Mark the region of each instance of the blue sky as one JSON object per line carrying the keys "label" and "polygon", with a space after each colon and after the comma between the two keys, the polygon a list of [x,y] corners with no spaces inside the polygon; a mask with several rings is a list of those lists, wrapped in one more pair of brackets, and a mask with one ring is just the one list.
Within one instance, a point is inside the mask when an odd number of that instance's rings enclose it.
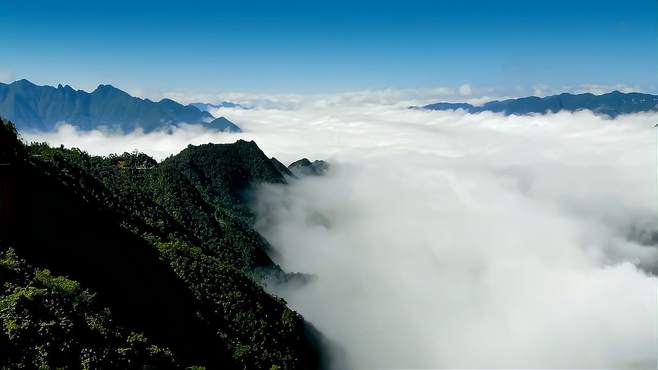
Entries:
{"label": "blue sky", "polygon": [[216,92],[227,91],[290,92],[304,93],[369,89],[472,85],[510,91],[517,86],[571,86],[589,84],[638,86],[646,90],[656,91],[658,59],[658,6],[656,0],[594,1],[587,0],[515,1],[217,1],[156,2],[152,1],[0,1],[0,80],[27,78],[41,84],[67,83],[79,88],[90,89],[100,83],[110,83],[122,88],[147,94],[170,91]]}

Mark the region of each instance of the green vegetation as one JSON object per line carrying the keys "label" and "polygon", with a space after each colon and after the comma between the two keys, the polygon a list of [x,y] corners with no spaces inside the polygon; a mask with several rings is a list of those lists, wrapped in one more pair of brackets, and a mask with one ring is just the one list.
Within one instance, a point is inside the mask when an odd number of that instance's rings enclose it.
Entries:
{"label": "green vegetation", "polygon": [[256,182],[285,183],[283,177],[270,161],[253,142],[238,141],[234,144],[211,144],[188,148],[160,164],[145,154],[136,152],[104,157],[92,156],[78,149],[52,148],[44,143],[33,143],[28,148],[32,157],[48,162],[59,169],[89,174],[102,183],[109,192],[103,200],[106,206],[113,208],[134,223],[144,222],[149,231],[162,236],[171,234],[176,238],[201,246],[208,252],[219,257],[246,272],[261,268],[279,270],[264,252],[269,248],[267,242],[250,227],[253,218],[245,203],[251,185]]}
{"label": "green vegetation", "polygon": [[281,300],[266,293],[259,284],[267,279],[289,278],[267,255],[268,244],[251,226],[253,218],[246,204],[253,184],[260,182],[285,183],[283,176],[253,142],[190,147],[160,163],[138,152],[102,157],[90,155],[77,149],[53,148],[43,143],[21,144],[12,125],[4,121],[0,126],[0,163],[8,164],[0,169],[0,285],[0,317],[2,321],[0,367],[129,368],[192,367],[251,369],[307,369],[318,368],[320,335]]}
{"label": "green vegetation", "polygon": [[3,366],[11,368],[84,368],[133,368],[138,367],[169,368],[176,367],[176,360],[170,350],[153,344],[141,333],[129,332],[113,323],[111,312],[97,303],[95,295],[82,288],[79,283],[61,276],[53,276],[49,270],[33,268],[15,254],[14,249],[4,248],[0,252],[0,277],[3,283],[0,299],[0,356]]}
{"label": "green vegetation", "polygon": [[234,359],[247,368],[266,369],[276,365],[282,368],[298,368],[300,354],[306,356],[313,351],[303,334],[305,329],[302,317],[285,306],[285,301],[270,296],[250,279],[214,257],[205,255],[201,249],[188,246],[178,242],[156,243],[165,259],[182,279],[187,283],[194,295],[205,307],[201,314],[212,327],[218,328],[220,335],[229,339]]}

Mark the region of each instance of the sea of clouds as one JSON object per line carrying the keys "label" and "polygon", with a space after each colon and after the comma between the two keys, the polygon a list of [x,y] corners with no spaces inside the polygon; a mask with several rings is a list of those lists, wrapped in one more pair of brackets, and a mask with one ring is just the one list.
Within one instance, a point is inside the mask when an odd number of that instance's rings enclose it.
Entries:
{"label": "sea of clouds", "polygon": [[[147,95],[156,102],[164,97],[186,104],[198,102],[216,102],[229,101],[242,104],[243,106],[270,109],[276,108],[291,109],[319,109],[331,107],[347,107],[371,105],[382,105],[402,107],[434,103],[438,101],[451,102],[466,102],[477,105],[494,100],[501,100],[532,95],[541,97],[563,93],[579,94],[584,93],[603,94],[615,90],[623,92],[641,92],[656,93],[656,87],[651,85],[643,86],[618,83],[605,85],[599,84],[559,85],[554,86],[542,84],[528,85],[520,85],[504,88],[465,83],[459,86],[444,86],[405,88],[378,88],[333,92],[298,93],[256,92],[240,92],[204,93],[185,91],[157,92]],[[142,96],[145,91],[138,89],[130,91],[136,95]]]}
{"label": "sea of clouds", "polygon": [[79,147],[97,155],[138,149],[161,160],[191,144],[232,142],[238,139],[255,140],[265,153],[287,163],[304,157],[329,160],[332,169],[326,176],[291,180],[289,186],[260,185],[253,206],[258,218],[256,228],[274,245],[274,258],[286,271],[310,273],[316,277],[307,284],[269,287],[342,349],[334,365],[351,368],[655,368],[657,359],[658,251],[656,181],[656,114],[625,115],[613,120],[583,112],[510,117],[491,113],[437,112],[405,109],[399,106],[370,104],[349,106],[316,104],[286,109],[222,109],[212,113],[226,116],[246,131],[238,134],[212,132],[197,126],[182,126],[172,131],[123,135],[98,131],[82,132],[64,124],[54,133],[23,133],[24,139]]}

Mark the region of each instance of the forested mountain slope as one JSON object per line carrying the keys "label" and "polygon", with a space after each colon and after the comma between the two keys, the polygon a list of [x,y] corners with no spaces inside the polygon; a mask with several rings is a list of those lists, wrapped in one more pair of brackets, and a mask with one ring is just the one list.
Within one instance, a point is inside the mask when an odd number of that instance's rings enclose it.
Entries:
{"label": "forested mountain slope", "polygon": [[7,356],[0,356],[0,367],[55,367],[78,368],[93,364],[104,367],[141,367],[148,364],[176,367],[195,366],[256,369],[283,368],[300,369],[317,368],[320,364],[321,335],[281,300],[266,293],[258,282],[286,276],[267,256],[268,243],[250,227],[250,214],[245,204],[251,186],[259,182],[284,182],[283,176],[253,142],[191,147],[159,164],[140,152],[106,157],[91,156],[76,149],[52,148],[44,144],[23,145],[17,138],[14,126],[4,120],[0,126],[0,343]]}

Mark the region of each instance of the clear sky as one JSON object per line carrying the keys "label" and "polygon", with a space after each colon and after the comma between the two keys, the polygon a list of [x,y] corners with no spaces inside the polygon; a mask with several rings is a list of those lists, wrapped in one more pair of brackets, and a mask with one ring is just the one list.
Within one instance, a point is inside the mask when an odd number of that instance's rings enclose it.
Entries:
{"label": "clear sky", "polygon": [[129,90],[150,92],[175,91],[217,92],[222,91],[319,92],[365,89],[472,85],[510,89],[518,85],[542,85],[623,84],[656,90],[658,61],[658,6],[656,0],[446,1],[355,1],[141,1],[36,1],[0,0],[0,79],[5,81],[24,78],[43,84],[67,83],[79,88],[90,89],[100,83],[110,83]]}

